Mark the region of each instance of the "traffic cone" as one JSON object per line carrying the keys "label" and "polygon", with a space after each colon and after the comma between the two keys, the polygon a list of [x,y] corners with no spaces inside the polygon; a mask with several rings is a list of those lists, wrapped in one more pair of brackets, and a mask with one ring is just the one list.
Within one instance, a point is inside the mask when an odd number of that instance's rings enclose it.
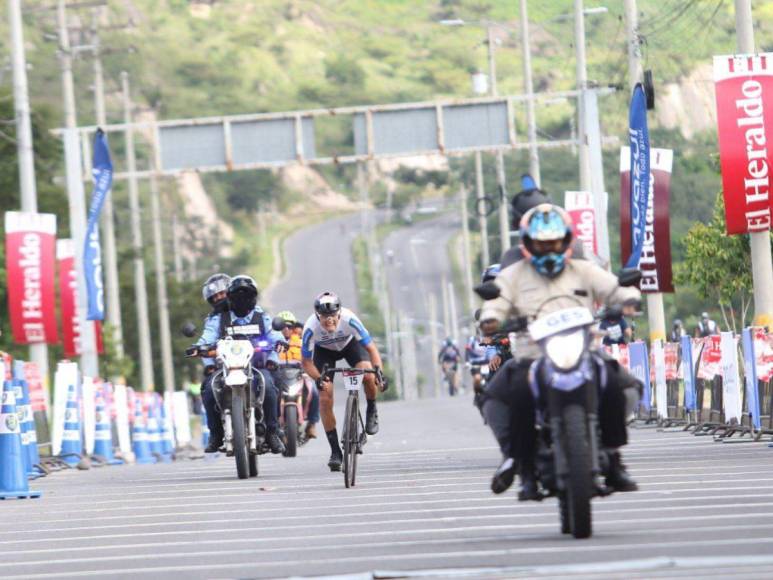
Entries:
{"label": "traffic cone", "polygon": [[158,405],[160,413],[161,434],[162,444],[162,452],[171,458],[173,456],[175,447],[173,431],[171,421],[171,417],[168,417],[166,405],[164,399],[158,396]]}
{"label": "traffic cone", "polygon": [[158,460],[165,463],[171,462],[171,454],[167,454],[164,450],[164,445],[162,433],[163,429],[163,424],[159,400],[160,398],[157,393],[149,393],[149,415],[152,419],[153,430],[151,434],[151,447]]}
{"label": "traffic cone", "polygon": [[22,402],[24,407],[23,420],[23,425],[26,425],[27,431],[27,452],[31,468],[28,472],[29,477],[34,478],[46,475],[39,467],[40,461],[35,421],[30,398],[29,384],[26,380],[22,380],[23,396]]}
{"label": "traffic cone", "polygon": [[20,436],[22,455],[23,470],[29,476],[32,470],[32,466],[28,450],[29,444],[28,428],[25,419],[25,411],[22,381],[18,379],[14,368],[14,377],[11,382],[11,385],[14,393],[15,405],[18,421]]}
{"label": "traffic cone", "polygon": [[107,464],[112,465],[116,465],[123,464],[123,461],[114,458],[113,449],[110,417],[106,408],[104,398],[100,390],[97,390],[95,397],[95,426],[94,455],[104,459]]}
{"label": "traffic cone", "polygon": [[138,397],[135,401],[135,412],[132,433],[132,447],[135,457],[136,464],[143,464],[156,463],[156,458],[152,456],[145,425],[142,408],[142,402]]}
{"label": "traffic cone", "polygon": [[13,387],[6,380],[0,403],[0,499],[19,498],[40,498],[41,492],[30,491],[27,476],[24,470],[19,422],[15,404],[15,397]]}
{"label": "traffic cone", "polygon": [[145,404],[147,411],[147,420],[146,427],[151,453],[156,456],[161,456],[161,445],[155,401],[152,393],[145,394]]}
{"label": "traffic cone", "polygon": [[64,462],[73,467],[80,463],[83,450],[83,445],[81,437],[80,418],[80,409],[77,392],[77,386],[73,384],[69,384],[68,390],[67,401],[65,410],[64,429],[60,457]]}

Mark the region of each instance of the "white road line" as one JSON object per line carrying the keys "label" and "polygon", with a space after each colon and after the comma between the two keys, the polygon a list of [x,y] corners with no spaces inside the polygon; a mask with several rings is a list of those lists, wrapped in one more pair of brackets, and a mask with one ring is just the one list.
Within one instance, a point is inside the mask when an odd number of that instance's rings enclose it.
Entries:
{"label": "white road line", "polygon": [[[306,514],[313,506],[303,506],[287,505],[285,501],[282,506],[269,508],[264,506],[253,508],[242,506],[235,506],[230,510],[207,509],[198,509],[194,511],[184,511],[156,512],[148,514],[129,514],[104,516],[74,517],[59,519],[42,519],[38,521],[27,519],[20,525],[38,526],[42,524],[71,523],[82,521],[98,521],[173,518],[207,515],[287,513],[298,512]],[[642,492],[632,495],[620,494],[606,498],[596,505],[595,509],[616,506],[626,506],[630,504],[651,504],[667,502],[699,503],[695,506],[691,505],[682,506],[684,510],[695,507],[704,507],[701,503],[713,500],[768,499],[773,497],[773,492],[749,494],[717,495],[705,495],[682,497],[675,497],[658,492],[658,497],[650,498],[638,498]],[[500,510],[513,507],[519,510],[537,506],[539,504],[511,504],[512,498],[489,495],[477,498],[443,499],[428,499],[413,501],[400,501],[401,506],[413,504],[420,505],[435,505],[441,506],[423,511],[459,511],[483,509],[493,509]],[[349,500],[337,504],[325,503],[326,508],[332,510],[350,509],[357,515],[365,515],[375,513],[359,511],[364,507],[368,508],[394,506],[396,502],[372,502],[354,503]],[[403,512],[399,510],[389,510],[380,513],[415,513],[422,510],[413,509]],[[483,506],[469,506],[472,502],[495,504]],[[469,507],[452,507],[456,503],[462,503]],[[126,509],[136,509],[135,505]],[[0,531],[0,536],[5,532]],[[13,531],[21,531],[17,528]]]}
{"label": "white road line", "polygon": [[[279,562],[261,561],[230,563],[209,563],[201,565],[188,565],[93,570],[36,574],[27,574],[19,576],[5,576],[6,580],[18,580],[31,578],[76,577],[115,574],[176,572],[252,568],[263,570],[267,567],[281,567],[285,570],[300,566],[350,563],[398,561],[432,560],[456,558],[486,557],[579,552],[638,551],[644,546],[640,544],[594,545],[581,542],[552,547],[530,547],[507,549],[442,552],[437,551],[422,553],[371,555],[363,556],[342,556],[339,551],[330,558],[320,558],[296,560],[284,560]],[[749,543],[746,538],[732,539],[698,540],[675,542],[666,542],[646,544],[647,548],[693,548],[699,546],[742,546]],[[756,542],[767,544],[773,543],[773,538],[756,538]]]}
{"label": "white road line", "polygon": [[[454,523],[476,519],[484,519],[491,520],[517,517],[511,514],[494,514],[467,518],[453,517],[443,517],[354,522],[328,522],[315,524],[315,528],[332,528],[360,526],[376,527],[380,525],[395,525],[425,523],[433,524],[444,523]],[[20,540],[1,540],[0,545],[13,545],[44,542],[89,541],[135,537],[135,533],[103,534],[86,536],[64,537],[59,536],[43,538],[39,537]],[[267,532],[272,533],[279,530],[298,530],[297,525],[262,527],[231,527],[207,530],[208,534],[222,533],[229,534],[251,532]],[[678,521],[683,522],[686,516],[671,517],[633,518],[622,520],[607,520],[599,518],[605,512],[597,512],[595,520],[602,524],[629,523],[640,523]],[[758,513],[744,514],[735,513],[731,514],[689,515],[690,522],[706,520],[742,518],[772,517],[770,513]],[[155,532],[142,532],[144,537],[156,537],[176,535],[202,534],[202,529],[195,530],[170,530]],[[742,507],[756,510],[760,507],[773,506],[772,503],[750,505]],[[624,512],[635,512],[639,510],[612,510],[609,515],[614,515]],[[530,523],[514,526],[518,528],[529,528],[539,524]],[[552,514],[534,514],[530,517],[548,517]],[[371,531],[359,532],[370,536],[378,533]],[[458,529],[463,530],[476,528],[469,525]],[[387,534],[397,534],[399,531],[388,531]],[[233,521],[224,519],[225,524]],[[124,526],[128,527],[141,527],[139,526]],[[97,527],[88,529],[102,529]]]}
{"label": "white road line", "polygon": [[[12,555],[17,557],[26,555],[47,554],[59,554],[75,552],[93,552],[97,550],[119,550],[123,552],[144,548],[160,549],[189,546],[200,549],[200,541],[194,538],[188,541],[152,542],[128,544],[127,543],[53,548],[41,548],[29,550],[14,549]],[[444,544],[465,544],[473,542],[494,542],[513,541],[522,542],[534,539],[545,539],[545,535],[526,535],[522,534],[504,535],[499,534],[494,536],[475,536],[459,538],[449,538],[426,540],[403,540],[378,544],[385,547]],[[207,545],[232,544],[258,544],[262,546],[270,542],[281,544],[293,544],[289,547],[281,546],[280,551],[284,549],[298,551],[294,543],[298,538],[297,533],[286,536],[256,537],[216,537],[207,538]],[[340,538],[363,538],[361,533],[354,534],[336,534],[304,535],[304,541],[309,542],[306,550],[323,550],[341,547]],[[621,538],[661,532],[679,533],[694,530],[692,526],[685,527],[661,526],[653,525],[644,530],[623,529],[614,531],[615,538]],[[701,533],[718,532],[722,533],[773,529],[773,523],[757,524],[744,524],[734,525],[700,526]],[[348,548],[364,547],[373,547],[373,541],[360,544],[345,542]],[[556,528],[556,523],[536,523],[537,528]],[[557,542],[562,541],[562,536],[557,534],[552,541]],[[335,543],[325,544],[324,540],[336,539]],[[274,552],[277,548],[266,548],[266,552]],[[494,526],[495,529],[503,529],[509,526]],[[642,542],[641,547],[647,546],[646,542]],[[605,529],[609,523],[604,523]]]}

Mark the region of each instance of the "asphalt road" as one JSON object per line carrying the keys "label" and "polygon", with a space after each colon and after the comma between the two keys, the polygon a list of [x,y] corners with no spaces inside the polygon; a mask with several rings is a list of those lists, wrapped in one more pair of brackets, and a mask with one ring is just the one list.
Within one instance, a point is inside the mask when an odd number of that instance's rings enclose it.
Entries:
{"label": "asphalt road", "polygon": [[90,577],[111,578],[243,578],[334,575],[369,579],[371,571],[395,571],[393,576],[504,578],[773,578],[773,449],[762,443],[722,444],[680,432],[663,433],[650,429],[635,429],[625,458],[642,488],[638,493],[620,494],[594,502],[594,538],[579,541],[559,534],[556,500],[525,504],[516,502],[513,492],[494,497],[487,488],[498,457],[493,441],[467,396],[462,398],[386,403],[381,406],[382,433],[370,439],[361,458],[356,488],[345,490],[342,475],[326,470],[327,445],[318,439],[302,449],[299,458],[262,457],[258,480],[236,480],[232,459],[222,458],[149,466],[124,466],[58,473],[33,483],[44,494],[42,499],[0,502],[0,577],[10,579]]}
{"label": "asphalt road", "polygon": [[336,219],[327,221],[301,229],[286,240],[284,246],[284,254],[286,266],[285,274],[280,281],[267,289],[262,300],[266,308],[273,314],[283,310],[290,310],[303,322],[312,312],[315,297],[323,291],[328,290],[335,292],[340,296],[344,305],[357,311],[357,294],[353,261],[351,257],[351,243],[360,233],[361,213],[352,213]]}
{"label": "asphalt road", "polygon": [[[422,376],[420,383],[425,384],[422,394],[427,395],[433,392],[432,370],[437,364],[436,359],[440,344],[432,344],[430,329],[430,316],[429,297],[434,296],[436,307],[436,318],[434,322],[439,340],[454,333],[444,325],[443,282],[452,282],[452,272],[448,251],[449,240],[460,230],[459,218],[451,212],[435,218],[418,222],[407,228],[402,228],[391,233],[383,242],[382,255],[392,252],[392,258],[384,260],[387,276],[388,292],[393,309],[399,309],[413,325],[416,348],[416,372]],[[464,306],[459,299],[461,293],[456,292],[456,306],[459,316],[463,315]]]}

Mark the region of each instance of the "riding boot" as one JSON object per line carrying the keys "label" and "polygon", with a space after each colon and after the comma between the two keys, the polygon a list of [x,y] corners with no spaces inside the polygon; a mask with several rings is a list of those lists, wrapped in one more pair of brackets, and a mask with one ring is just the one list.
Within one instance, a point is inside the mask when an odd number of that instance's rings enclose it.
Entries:
{"label": "riding boot", "polygon": [[620,453],[616,450],[608,450],[609,460],[609,469],[605,482],[607,486],[619,492],[629,492],[638,490],[638,485],[627,472],[622,460]]}
{"label": "riding boot", "polygon": [[521,481],[521,488],[518,494],[518,501],[540,501],[542,497],[539,490],[533,459],[526,459],[522,462],[519,474]]}
{"label": "riding boot", "polygon": [[516,461],[510,457],[506,457],[493,476],[491,483],[491,489],[493,493],[500,494],[509,489],[513,482],[516,474],[518,470]]}

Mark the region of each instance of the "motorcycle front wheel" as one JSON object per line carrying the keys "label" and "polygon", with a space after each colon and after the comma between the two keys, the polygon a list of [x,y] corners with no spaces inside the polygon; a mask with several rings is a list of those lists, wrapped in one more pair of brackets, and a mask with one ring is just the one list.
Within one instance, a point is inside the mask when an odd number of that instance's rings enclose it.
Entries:
{"label": "motorcycle front wheel", "polygon": [[[563,443],[569,470],[566,482],[566,500],[568,511],[568,521],[571,532],[574,537],[579,539],[591,537],[592,532],[591,500],[593,495],[592,476],[592,467],[588,437],[587,420],[585,409],[579,405],[570,405],[563,409],[564,437]],[[564,527],[562,521],[562,532]]]}
{"label": "motorcycle front wheel", "polygon": [[239,389],[232,390],[231,417],[233,432],[233,443],[234,458],[236,462],[237,474],[239,479],[245,479],[249,477],[248,454],[246,439],[243,394]]}

